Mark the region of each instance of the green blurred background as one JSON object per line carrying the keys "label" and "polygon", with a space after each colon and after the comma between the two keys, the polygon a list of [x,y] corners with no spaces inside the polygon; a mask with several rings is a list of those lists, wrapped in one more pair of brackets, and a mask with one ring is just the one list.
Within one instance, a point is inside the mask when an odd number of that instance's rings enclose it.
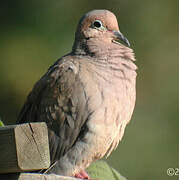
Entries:
{"label": "green blurred background", "polygon": [[166,174],[169,167],[179,168],[179,108],[178,104],[179,100],[179,47],[179,0],[105,0],[101,1],[93,0],[53,0],[49,1],[45,0],[33,0],[29,1],[25,0],[1,0],[0,3],[0,115],[5,124],[10,124],[15,123],[17,115],[27,95],[36,81],[45,73],[47,69],[55,60],[71,50],[72,45],[74,38],[74,34],[79,18],[88,11],[94,9],[108,9],[115,13],[118,19],[121,31],[129,39],[136,54],[138,68],[137,87],[137,101],[135,111],[131,123],[127,128],[123,140],[115,152],[108,158],[108,162],[122,174],[130,180],[163,180],[178,179],[179,175],[171,177]]}

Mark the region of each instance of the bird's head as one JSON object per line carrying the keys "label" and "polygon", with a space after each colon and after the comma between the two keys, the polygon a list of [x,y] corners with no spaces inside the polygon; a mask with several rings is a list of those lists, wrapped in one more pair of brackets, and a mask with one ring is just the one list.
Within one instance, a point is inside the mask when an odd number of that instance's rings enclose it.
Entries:
{"label": "bird's head", "polygon": [[130,46],[129,42],[120,31],[116,17],[113,13],[107,10],[92,10],[84,15],[80,20],[77,28],[75,41],[86,40],[88,40],[92,38],[96,38],[100,40],[101,41],[109,41],[107,42],[121,41],[127,45],[128,46]]}

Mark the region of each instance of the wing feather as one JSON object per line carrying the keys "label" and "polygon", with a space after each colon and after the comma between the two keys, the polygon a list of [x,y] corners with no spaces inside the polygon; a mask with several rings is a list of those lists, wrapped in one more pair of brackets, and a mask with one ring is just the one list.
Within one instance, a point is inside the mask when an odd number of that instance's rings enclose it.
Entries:
{"label": "wing feather", "polygon": [[80,136],[80,132],[84,129],[83,127],[88,116],[88,109],[86,103],[86,98],[84,90],[83,85],[79,78],[77,69],[79,68],[71,62],[67,61],[58,61],[55,65],[50,67],[49,71],[37,82],[32,90],[28,96],[26,101],[18,117],[17,123],[34,122],[46,122],[49,129],[49,141],[50,145],[51,157],[52,162],[58,159],[65,154]]}

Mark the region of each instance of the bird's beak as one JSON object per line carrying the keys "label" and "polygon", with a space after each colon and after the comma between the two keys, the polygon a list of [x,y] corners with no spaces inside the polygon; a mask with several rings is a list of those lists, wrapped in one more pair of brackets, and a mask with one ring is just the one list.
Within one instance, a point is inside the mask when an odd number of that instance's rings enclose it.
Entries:
{"label": "bird's beak", "polygon": [[130,47],[130,44],[127,38],[125,37],[124,36],[120,31],[113,31],[114,37],[115,35],[116,40],[120,40],[124,42],[126,45]]}

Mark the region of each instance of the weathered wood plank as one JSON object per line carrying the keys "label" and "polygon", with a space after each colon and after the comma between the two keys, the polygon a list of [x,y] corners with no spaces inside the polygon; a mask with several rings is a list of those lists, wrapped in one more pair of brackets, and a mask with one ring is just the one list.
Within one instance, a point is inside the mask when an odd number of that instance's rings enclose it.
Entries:
{"label": "weathered wood plank", "polygon": [[43,174],[34,174],[22,173],[19,177],[19,179],[17,180],[28,180],[26,179],[31,180],[78,180],[78,179],[71,177],[63,176],[52,174],[47,175]]}
{"label": "weathered wood plank", "polygon": [[48,132],[47,127],[45,123],[24,123],[26,124],[17,125],[13,125],[2,127],[0,127],[0,173],[16,172],[31,171],[41,169],[47,169],[50,165],[50,157],[48,139]]}
{"label": "weathered wood plank", "polygon": [[21,173],[19,174],[0,174],[0,179],[5,180],[5,179],[12,180],[78,180],[77,178],[64,176],[57,175],[53,174],[48,174],[50,175],[45,174],[29,173]]}

